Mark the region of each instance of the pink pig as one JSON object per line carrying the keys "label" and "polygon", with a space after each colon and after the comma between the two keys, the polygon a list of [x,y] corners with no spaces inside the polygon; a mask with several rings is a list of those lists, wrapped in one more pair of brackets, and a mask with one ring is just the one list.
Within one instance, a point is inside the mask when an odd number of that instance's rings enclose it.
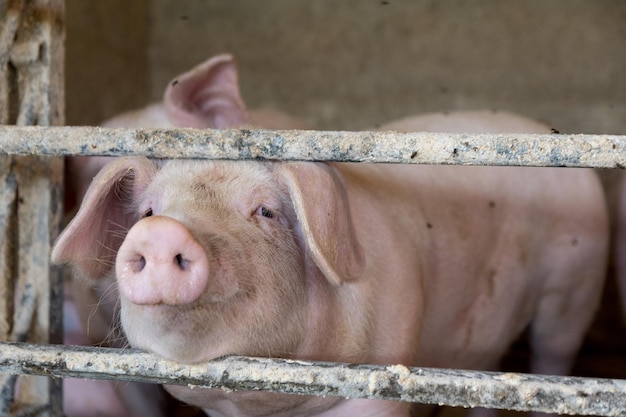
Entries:
{"label": "pink pig", "polygon": [[[603,284],[608,247],[608,221],[601,186],[592,170],[551,168],[427,166],[406,165],[237,161],[153,161],[133,157],[117,159],[97,174],[76,217],[59,238],[53,252],[53,261],[71,264],[80,275],[94,281],[115,277],[118,286],[123,329],[131,345],[179,362],[198,363],[228,354],[367,363],[494,370],[505,351],[527,326],[531,326],[532,372],[556,374],[567,373],[596,309]],[[185,402],[227,416],[273,416],[409,415],[410,405],[401,402],[308,397],[256,392],[227,392],[166,385],[168,392]],[[233,104],[218,107],[226,120],[239,111]]]}
{"label": "pink pig", "polygon": [[523,116],[504,111],[488,110],[477,110],[475,111],[461,111],[420,114],[416,116],[411,116],[393,121],[378,128],[382,130],[391,130],[401,132],[421,131],[430,132],[468,133],[531,133],[542,134],[551,133],[552,129],[544,124]]}
{"label": "pink pig", "polygon": [[[222,128],[245,126],[261,127],[271,129],[303,129],[308,127],[305,123],[283,113],[269,109],[257,109],[248,111],[239,91],[237,68],[234,58],[227,54],[216,56],[180,75],[170,82],[164,94],[163,102],[151,105],[145,108],[119,115],[103,123],[105,127],[203,127]],[[99,413],[112,416],[123,416],[166,415],[166,406],[164,396],[149,385],[123,383],[113,384],[102,381],[82,381],[69,379],[65,381],[64,400],[66,414],[71,417]],[[77,316],[77,320],[66,320],[69,325],[65,343],[87,343],[100,345],[125,346],[127,342],[119,330],[118,308],[119,298],[112,276],[111,279],[87,282],[78,279],[71,287],[73,301],[65,303],[68,314]],[[77,157],[68,159],[68,181],[66,195],[70,196],[68,208],[80,202],[93,178],[105,164],[116,159],[104,157]],[[100,392],[100,396],[93,396],[92,392]]]}
{"label": "pink pig", "polygon": [[[307,129],[306,123],[283,113],[270,109],[259,109],[248,111],[239,91],[237,66],[233,56],[226,54],[212,57],[189,71],[174,78],[168,85],[165,91],[162,103],[153,104],[144,108],[119,115],[103,123],[103,127],[183,127],[206,128],[226,128],[250,126],[269,129]],[[90,322],[85,324],[92,342],[99,343],[116,337],[113,307],[117,301],[116,291],[111,291],[109,283],[98,285],[100,290],[95,293],[81,283],[74,288],[80,301],[77,305],[81,319],[86,320],[88,316]],[[66,194],[80,202],[93,178],[103,166],[116,158],[107,157],[75,157],[68,160],[68,180]],[[124,344],[123,340],[116,345]]]}

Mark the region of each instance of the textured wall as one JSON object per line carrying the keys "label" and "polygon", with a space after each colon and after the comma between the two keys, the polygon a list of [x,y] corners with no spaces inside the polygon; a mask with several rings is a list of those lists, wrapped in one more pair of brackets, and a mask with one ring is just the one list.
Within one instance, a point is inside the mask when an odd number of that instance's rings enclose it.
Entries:
{"label": "textured wall", "polygon": [[121,110],[141,106],[149,99],[149,77],[147,51],[147,44],[149,33],[147,0],[109,0],[105,1],[93,0],[66,0],[66,119],[68,124],[96,124]]}
{"label": "textured wall", "polygon": [[168,80],[217,52],[232,52],[240,60],[243,94],[251,106],[270,106],[289,111],[307,119],[315,128],[363,128],[409,114],[430,111],[488,108],[513,110],[546,121],[563,132],[626,133],[626,3],[621,0],[551,0],[467,1],[457,0],[318,0],[309,2],[289,0],[242,0],[227,2],[220,0],[151,0],[127,1],[67,0],[67,121],[73,124],[93,124],[111,115],[159,98]]}
{"label": "textured wall", "polygon": [[621,0],[603,0],[595,2],[580,0],[514,0],[503,2],[495,0],[436,0],[422,1],[400,0],[318,0],[309,2],[288,0],[244,0],[228,2],[217,0],[154,0],[152,4],[149,61],[152,99],[159,99],[167,80],[216,52],[233,52],[240,61],[244,96],[251,105],[272,105],[298,114],[320,128],[360,128],[412,113],[459,109],[492,108],[513,110],[544,120],[564,132],[625,133],[626,126],[626,3]]}

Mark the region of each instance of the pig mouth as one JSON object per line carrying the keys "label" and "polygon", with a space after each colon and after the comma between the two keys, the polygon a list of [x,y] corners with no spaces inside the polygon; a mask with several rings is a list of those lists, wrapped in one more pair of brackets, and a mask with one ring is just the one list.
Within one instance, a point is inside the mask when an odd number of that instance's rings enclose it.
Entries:
{"label": "pig mouth", "polygon": [[209,295],[204,295],[199,299],[193,302],[185,304],[167,304],[163,303],[147,304],[135,304],[121,297],[121,311],[123,328],[138,322],[142,322],[146,333],[152,329],[157,333],[173,332],[171,333],[190,332],[194,337],[198,337],[196,332],[210,332],[218,324],[224,325],[224,317],[236,317],[236,306],[240,304],[235,300],[245,298],[243,291],[239,291],[227,300],[216,301]]}
{"label": "pig mouth", "polygon": [[223,301],[214,301],[199,299],[190,303],[182,304],[155,303],[147,304],[137,304],[122,298],[122,306],[132,312],[131,314],[141,317],[141,316],[148,317],[155,321],[167,321],[186,320],[191,315],[199,315],[212,309],[219,304],[223,303]]}
{"label": "pig mouth", "polygon": [[132,320],[126,320],[126,317],[122,316],[122,325],[130,345],[134,348],[150,352],[168,360],[189,364],[205,362],[223,356],[233,354],[241,354],[236,342],[230,337],[224,337],[223,324],[212,320],[202,313],[194,314],[194,310],[190,310],[176,306],[140,306],[139,311],[133,310],[127,313],[131,316]]}

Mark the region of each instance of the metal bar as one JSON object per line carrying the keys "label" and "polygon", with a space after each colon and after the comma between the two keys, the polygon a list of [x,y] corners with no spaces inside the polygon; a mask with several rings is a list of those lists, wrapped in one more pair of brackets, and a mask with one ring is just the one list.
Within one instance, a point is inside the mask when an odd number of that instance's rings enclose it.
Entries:
{"label": "metal bar", "polygon": [[[59,268],[51,266],[49,261],[52,244],[60,229],[62,210],[61,206],[63,158],[44,158],[30,155],[20,156],[0,156],[0,298],[0,340],[58,343],[62,342],[62,280]],[[0,0],[0,124],[39,125],[64,124],[63,56],[63,0]],[[61,382],[56,379],[20,376],[0,378],[0,415],[33,415],[51,417],[62,416]]]}
{"label": "metal bar", "polygon": [[298,361],[281,359],[235,357],[220,358],[205,364],[185,365],[165,360],[153,354],[138,351],[70,346],[38,345],[15,343],[0,343],[0,371],[8,373],[24,373],[57,377],[72,377],[186,385],[196,388],[219,388],[229,390],[257,390],[297,394],[392,400],[465,407],[501,408],[522,411],[554,412],[564,414],[618,416],[626,414],[626,381],[621,380],[547,376],[513,373],[504,373],[422,368],[409,368],[402,365],[353,365],[338,363]]}
{"label": "metal bar", "polygon": [[303,131],[278,131],[235,129],[220,130],[172,129],[111,129],[96,127],[16,127],[2,126],[0,130],[0,154],[19,155],[84,155],[99,156],[140,155],[157,158],[269,159],[274,160],[298,160],[437,164],[547,166],[621,168],[626,166],[626,135],[510,134],[474,134],[371,132]]}

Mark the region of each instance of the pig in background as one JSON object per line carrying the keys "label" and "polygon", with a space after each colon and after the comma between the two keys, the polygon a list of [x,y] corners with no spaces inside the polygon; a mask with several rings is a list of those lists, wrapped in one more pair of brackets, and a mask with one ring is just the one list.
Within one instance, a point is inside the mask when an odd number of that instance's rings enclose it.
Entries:
{"label": "pig in background", "polygon": [[[104,168],[92,183],[77,216],[58,240],[53,255],[55,261],[70,263],[80,275],[106,289],[116,280],[120,296],[122,325],[131,345],[182,362],[202,362],[226,354],[482,369],[494,369],[511,343],[528,325],[532,325],[533,373],[567,373],[597,306],[605,273],[608,239],[607,213],[600,187],[593,171],[577,169],[419,166],[391,165],[207,161],[152,162],[144,158],[120,158]],[[225,415],[408,415],[410,405],[396,402],[312,398],[275,394],[166,387],[174,396],[186,402]],[[504,112],[463,112],[420,116],[388,124],[381,129],[408,130],[549,132],[545,126]],[[216,78],[227,84],[214,86],[200,94],[193,88],[182,89],[186,96],[210,98],[215,91],[220,106],[210,107],[215,120],[227,120],[234,126],[249,123],[249,117],[239,93],[232,58],[227,58],[228,76]],[[191,105],[184,98],[170,114],[157,105],[116,119],[126,126],[154,126],[155,116],[177,114],[190,125],[204,105]],[[108,312],[102,323],[116,326],[115,315]],[[181,85],[181,76],[167,91]]]}
{"label": "pig in background", "polygon": [[[162,102],[156,103],[135,111],[130,111],[116,116],[102,123],[102,127],[157,128],[177,127],[206,128],[254,127],[268,129],[306,129],[310,127],[304,122],[284,113],[268,108],[254,109],[248,111],[239,91],[237,67],[232,55],[223,54],[211,58],[173,79],[166,88]],[[79,204],[92,179],[111,158],[101,157],[74,157],[67,160],[68,181],[66,185],[68,197],[67,205],[70,210]]]}

